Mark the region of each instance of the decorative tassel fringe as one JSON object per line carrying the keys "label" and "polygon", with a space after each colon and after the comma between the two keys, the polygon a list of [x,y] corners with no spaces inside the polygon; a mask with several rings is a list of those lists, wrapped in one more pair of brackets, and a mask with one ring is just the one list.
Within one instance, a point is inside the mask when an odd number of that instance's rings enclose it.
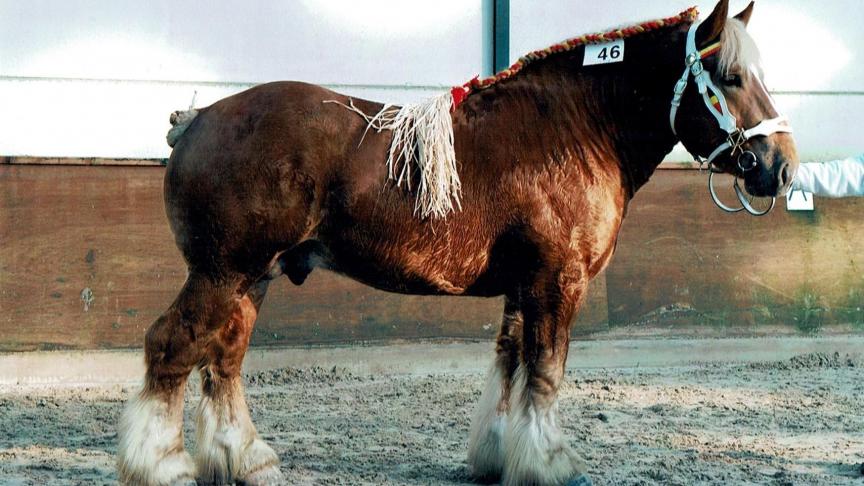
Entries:
{"label": "decorative tassel fringe", "polygon": [[328,100],[324,103],[335,103],[359,114],[367,121],[369,127],[377,131],[392,130],[393,134],[387,161],[388,179],[395,181],[397,188],[404,184],[411,191],[412,170],[419,170],[419,185],[413,214],[423,217],[443,218],[456,209],[461,210],[461,183],[459,179],[455,154],[451,110],[454,101],[452,93],[448,92],[420,103],[406,105],[400,108],[388,105],[371,118],[355,106],[351,99],[348,106],[335,100]]}

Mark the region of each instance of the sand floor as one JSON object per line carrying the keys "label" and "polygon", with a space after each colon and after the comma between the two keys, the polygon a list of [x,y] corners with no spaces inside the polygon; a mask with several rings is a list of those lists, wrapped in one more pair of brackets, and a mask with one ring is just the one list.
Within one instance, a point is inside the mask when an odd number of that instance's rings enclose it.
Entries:
{"label": "sand floor", "polygon": [[[588,460],[595,485],[706,484],[863,484],[864,448],[864,363],[859,356],[812,352],[788,360],[739,364],[697,363],[684,366],[641,368],[580,369],[569,371],[560,395],[560,419],[572,445]],[[282,469],[291,484],[472,484],[465,461],[469,419],[482,387],[483,375],[475,373],[410,374],[373,376],[342,368],[284,368],[247,374],[249,403],[258,429],[281,457]],[[113,484],[117,418],[131,385],[5,385],[0,388],[0,484]],[[187,447],[194,450],[191,414],[198,395],[194,382],[187,393]]]}

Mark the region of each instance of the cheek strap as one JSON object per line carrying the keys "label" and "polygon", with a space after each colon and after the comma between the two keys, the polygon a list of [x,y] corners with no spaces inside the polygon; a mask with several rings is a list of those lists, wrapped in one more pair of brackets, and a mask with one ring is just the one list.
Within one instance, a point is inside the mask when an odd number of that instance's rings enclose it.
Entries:
{"label": "cheek strap", "polygon": [[675,125],[678,110],[691,75],[692,75],[706,107],[716,120],[720,128],[728,133],[734,132],[737,127],[737,121],[728,108],[725,98],[722,93],[711,80],[710,73],[703,68],[702,60],[715,54],[720,51],[721,43],[717,42],[705,47],[701,51],[696,49],[695,37],[698,26],[695,22],[689,29],[686,41],[685,54],[685,67],[681,77],[674,87],[669,119],[672,131],[677,136]]}
{"label": "cheek strap", "polygon": [[731,114],[722,91],[716,87],[711,79],[710,75],[703,67],[701,60],[719,52],[721,45],[719,41],[700,50],[696,49],[695,36],[699,24],[693,23],[688,32],[685,49],[685,68],[681,78],[675,83],[669,118],[671,128],[674,134],[678,135],[675,126],[677,112],[691,75],[692,75],[706,107],[718,122],[719,127],[728,134],[727,141],[716,148],[707,159],[709,163],[725,151],[731,149],[733,155],[751,138],[759,136],[767,136],[779,132],[791,133],[792,129],[787,123],[786,117],[781,116],[763,121],[749,129],[738,128],[736,118]]}

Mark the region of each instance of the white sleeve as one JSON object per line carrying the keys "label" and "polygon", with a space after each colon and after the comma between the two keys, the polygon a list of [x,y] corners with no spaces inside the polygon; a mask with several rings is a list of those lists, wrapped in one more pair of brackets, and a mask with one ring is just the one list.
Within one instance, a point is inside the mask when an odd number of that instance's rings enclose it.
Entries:
{"label": "white sleeve", "polygon": [[864,196],[864,154],[844,159],[821,163],[800,163],[793,184],[793,190],[801,190],[810,192],[817,196],[832,197]]}

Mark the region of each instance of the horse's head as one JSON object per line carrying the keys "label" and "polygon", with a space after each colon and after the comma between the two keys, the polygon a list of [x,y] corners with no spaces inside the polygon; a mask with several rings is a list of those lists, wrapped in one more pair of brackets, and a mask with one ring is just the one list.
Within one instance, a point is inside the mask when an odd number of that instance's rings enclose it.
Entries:
{"label": "horse's head", "polygon": [[790,128],[778,112],[763,82],[758,51],[754,42],[745,29],[753,9],[753,3],[733,18],[728,18],[728,0],[721,0],[708,18],[690,28],[687,34],[684,62],[685,73],[677,83],[670,117],[673,129],[686,148],[693,154],[710,160],[713,168],[743,178],[747,192],[756,196],[774,196],[784,194],[789,188],[798,165],[798,159]]}

